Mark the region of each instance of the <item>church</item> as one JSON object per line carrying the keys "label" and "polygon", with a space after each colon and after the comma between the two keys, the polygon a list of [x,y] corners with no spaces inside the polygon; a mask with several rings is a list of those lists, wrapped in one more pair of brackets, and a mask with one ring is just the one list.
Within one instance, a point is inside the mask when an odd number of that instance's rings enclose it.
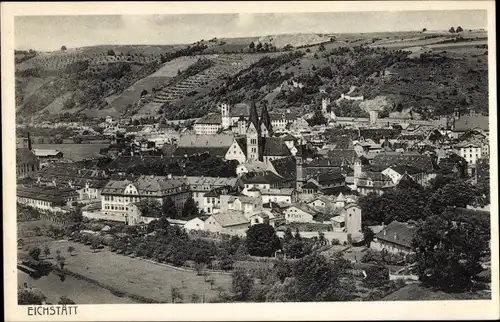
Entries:
{"label": "church", "polygon": [[246,162],[257,161],[261,161],[267,164],[274,160],[291,156],[293,155],[286,143],[286,139],[279,137],[273,137],[273,128],[268,110],[266,105],[263,106],[260,118],[258,114],[255,102],[253,102],[250,108],[248,119],[243,115],[240,116],[237,122],[237,127],[236,132],[238,136],[246,140],[239,140],[245,145],[241,148],[246,152]]}

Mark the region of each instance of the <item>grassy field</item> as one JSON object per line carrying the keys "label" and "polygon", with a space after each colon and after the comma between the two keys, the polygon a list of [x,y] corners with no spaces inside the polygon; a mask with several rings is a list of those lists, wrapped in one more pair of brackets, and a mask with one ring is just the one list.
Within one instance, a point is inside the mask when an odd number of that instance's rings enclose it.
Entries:
{"label": "grassy field", "polygon": [[[211,274],[214,281],[212,288],[203,276],[197,276],[195,272],[179,270],[150,262],[113,253],[106,249],[102,249],[95,252],[88,246],[64,240],[57,241],[41,236],[33,236],[34,227],[38,226],[43,229],[52,223],[42,221],[18,222],[18,238],[23,238],[25,246],[17,251],[20,258],[25,256],[31,247],[37,246],[42,248],[48,245],[54,255],[58,249],[66,259],[66,268],[70,271],[84,276],[101,283],[128,293],[137,295],[167,303],[171,301],[171,288],[176,287],[183,296],[183,302],[190,302],[192,294],[197,294],[200,298],[204,297],[206,302],[218,298],[218,288],[229,290],[231,286],[231,276],[222,274]],[[75,249],[73,256],[67,253],[67,249],[71,244]]]}
{"label": "grassy field", "polygon": [[401,301],[424,300],[428,301],[433,300],[482,300],[491,299],[491,293],[484,292],[464,293],[447,293],[440,291],[434,291],[428,288],[422,286],[418,284],[412,284],[404,287],[382,299],[385,301]]}

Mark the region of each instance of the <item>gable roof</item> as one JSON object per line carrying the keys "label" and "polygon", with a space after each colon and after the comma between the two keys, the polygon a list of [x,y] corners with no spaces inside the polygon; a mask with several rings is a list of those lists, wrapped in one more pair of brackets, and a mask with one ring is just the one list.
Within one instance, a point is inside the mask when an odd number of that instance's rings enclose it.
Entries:
{"label": "gable roof", "polygon": [[206,146],[208,147],[177,147],[173,155],[175,157],[190,156],[195,155],[208,154],[212,156],[220,157],[224,157],[228,151],[229,147],[212,147]]}
{"label": "gable roof", "polygon": [[223,227],[228,227],[245,224],[249,223],[249,222],[246,217],[243,214],[236,212],[229,214],[215,214],[208,218],[213,218],[216,221]]}
{"label": "gable roof", "polygon": [[245,103],[239,103],[230,107],[230,116],[233,117],[238,117],[242,116],[245,117],[249,117],[250,113],[250,107]]}
{"label": "gable roof", "polygon": [[398,173],[402,175],[406,173],[410,175],[412,175],[424,172],[423,170],[412,166],[406,165],[393,165],[389,167],[389,168]]}
{"label": "gable roof", "polygon": [[207,147],[216,148],[214,147],[220,148],[224,147],[225,148],[229,148],[232,144],[234,140],[234,136],[232,135],[219,134],[213,135],[209,135],[185,134],[180,136],[177,142],[177,147]]}
{"label": "gable roof", "polygon": [[291,152],[290,151],[286,145],[284,140],[282,138],[270,137],[265,137],[263,138],[262,139],[262,152],[263,156],[291,156]]}
{"label": "gable roof", "polygon": [[413,247],[412,246],[412,242],[416,232],[417,228],[416,226],[401,222],[393,221],[386,227],[379,232],[376,236],[377,239],[389,242],[409,248]]}
{"label": "gable roof", "polygon": [[408,153],[388,152],[381,152],[374,156],[372,162],[372,166],[373,170],[378,171],[382,171],[393,165],[403,165],[410,166],[421,169],[427,172],[432,172],[435,170],[435,166],[430,155],[415,153],[406,152]]}
{"label": "gable roof", "polygon": [[489,131],[489,117],[481,115],[463,115],[458,119],[454,121],[454,131],[458,131],[461,132],[471,130],[475,128],[478,128],[484,131]]}
{"label": "gable roof", "polygon": [[295,157],[291,156],[288,157],[272,160],[271,163],[277,174],[284,178],[287,181],[296,179],[296,161]]}
{"label": "gable roof", "polygon": [[217,113],[209,113],[196,121],[195,124],[221,124],[222,120],[222,118],[221,114]]}

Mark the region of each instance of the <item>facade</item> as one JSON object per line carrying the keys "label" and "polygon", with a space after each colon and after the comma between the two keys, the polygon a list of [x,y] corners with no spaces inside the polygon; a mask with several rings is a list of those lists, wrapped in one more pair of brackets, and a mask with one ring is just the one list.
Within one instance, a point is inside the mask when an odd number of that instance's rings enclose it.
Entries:
{"label": "facade", "polygon": [[192,230],[196,231],[205,229],[205,223],[202,219],[198,218],[195,218],[188,221],[184,224],[184,228],[188,231]]}
{"label": "facade", "polygon": [[206,115],[200,119],[196,121],[193,127],[196,134],[204,135],[205,134],[216,134],[223,129],[222,122],[223,118],[222,118],[221,114],[211,113]]}
{"label": "facade", "polygon": [[243,214],[239,213],[234,213],[226,214],[221,213],[217,214],[214,214],[205,220],[204,225],[204,230],[215,233],[231,233],[237,231],[243,231],[247,230],[250,224],[248,219]]}
{"label": "facade", "polygon": [[296,189],[292,188],[282,188],[280,189],[264,189],[260,190],[262,201],[265,204],[272,202],[277,203],[286,204],[290,204],[296,201],[297,197]]}
{"label": "facade", "polygon": [[206,210],[205,201],[205,194],[216,189],[221,189],[227,193],[236,185],[237,178],[229,178],[207,177],[185,176],[187,177],[172,177],[176,179],[185,181],[189,185],[189,189],[192,193],[192,197],[195,203],[200,210]]}
{"label": "facade", "polygon": [[379,195],[383,194],[386,189],[394,187],[393,181],[389,177],[385,175],[380,172],[373,172],[369,171],[367,172],[362,172],[360,176],[355,178],[355,184],[358,192],[362,195],[366,195],[370,193],[375,193]]}
{"label": "facade", "polygon": [[317,212],[311,208],[301,204],[294,204],[283,211],[285,219],[287,223],[296,222],[307,223],[314,222],[314,217]]}
{"label": "facade", "polygon": [[469,165],[475,166],[478,160],[484,157],[484,155],[488,155],[489,149],[487,144],[483,144],[476,142],[464,142],[458,146],[460,156],[466,160]]}
{"label": "facade", "polygon": [[130,212],[130,204],[146,199],[156,199],[161,205],[167,198],[171,198],[175,205],[179,214],[181,213],[185,201],[192,195],[186,180],[176,179],[168,177],[142,176],[133,182],[126,180],[120,181],[110,180],[103,189],[101,193],[102,213],[105,215],[111,215],[117,217],[128,217]]}
{"label": "facade", "polygon": [[73,189],[69,188],[44,187],[36,186],[28,187],[22,186],[17,186],[16,197],[19,203],[36,208],[40,210],[52,212],[62,211],[62,208],[75,201],[77,201],[78,195]]}
{"label": "facade", "polygon": [[426,174],[423,170],[414,167],[408,166],[398,166],[394,165],[380,172],[384,175],[388,177],[392,180],[393,184],[397,184],[405,174],[409,175],[415,182],[422,182],[425,180]]}

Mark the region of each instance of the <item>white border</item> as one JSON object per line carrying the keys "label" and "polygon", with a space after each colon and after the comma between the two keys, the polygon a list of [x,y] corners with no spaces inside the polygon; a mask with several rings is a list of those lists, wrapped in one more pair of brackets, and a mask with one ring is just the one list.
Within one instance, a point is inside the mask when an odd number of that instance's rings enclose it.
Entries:
{"label": "white border", "polygon": [[[4,253],[5,309],[7,321],[72,321],[95,320],[109,321],[124,320],[150,321],[169,320],[327,320],[344,320],[449,319],[499,319],[498,266],[498,221],[497,176],[498,166],[496,125],[497,115],[496,82],[495,1],[418,1],[320,2],[308,1],[304,2],[202,2],[176,3],[135,2],[113,3],[109,2],[41,3],[1,3],[2,93],[2,134],[4,229]],[[452,10],[483,9],[488,10],[488,33],[490,109],[491,174],[492,252],[492,301],[432,301],[410,302],[363,302],[317,303],[215,304],[164,304],[148,305],[144,304],[124,305],[79,305],[77,316],[27,316],[27,308],[17,305],[16,291],[17,287],[16,260],[15,169],[14,74],[14,56],[13,18],[17,15],[50,15],[131,14],[220,13],[281,12],[366,11]]]}

